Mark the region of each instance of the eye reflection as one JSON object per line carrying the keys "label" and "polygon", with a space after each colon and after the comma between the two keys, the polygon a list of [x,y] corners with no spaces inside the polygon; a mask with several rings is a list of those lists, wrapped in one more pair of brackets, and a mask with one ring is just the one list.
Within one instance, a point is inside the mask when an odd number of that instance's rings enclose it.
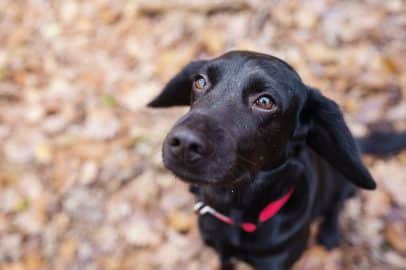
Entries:
{"label": "eye reflection", "polygon": [[255,100],[254,105],[264,110],[269,110],[273,108],[274,104],[274,103],[271,97],[267,96],[268,95],[265,95],[261,96]]}
{"label": "eye reflection", "polygon": [[194,82],[194,88],[197,90],[203,90],[207,87],[207,83],[206,79],[202,76],[201,75],[197,77]]}

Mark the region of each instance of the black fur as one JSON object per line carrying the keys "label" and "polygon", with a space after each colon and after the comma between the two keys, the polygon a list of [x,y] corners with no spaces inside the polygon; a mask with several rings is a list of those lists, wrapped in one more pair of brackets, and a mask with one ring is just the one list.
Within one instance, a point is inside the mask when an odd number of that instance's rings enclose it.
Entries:
{"label": "black fur", "polygon": [[[259,213],[267,203],[278,198],[293,185],[297,188],[288,203],[271,219],[261,224],[255,233],[246,233],[238,227],[225,224],[210,215],[199,216],[199,226],[204,242],[218,252],[223,269],[232,269],[232,257],[244,260],[258,269],[289,269],[300,256],[306,247],[311,222],[318,217],[323,218],[318,236],[318,241],[328,248],[338,246],[340,239],[338,220],[339,212],[346,199],[354,194],[356,189],[353,184],[366,189],[375,189],[375,183],[361,159],[361,155],[337,105],[331,100],[323,96],[319,91],[304,84],[297,73],[288,64],[277,58],[263,54],[235,50],[211,61],[200,61],[189,64],[169,82],[160,95],[149,104],[153,107],[166,107],[176,105],[191,105],[190,111],[176,123],[166,138],[163,148],[163,158],[165,166],[182,179],[191,184],[191,190],[197,198],[224,214],[230,216],[236,221],[256,222]],[[272,109],[264,110],[255,105],[255,100],[266,94],[274,103]],[[200,91],[193,86],[194,79],[206,78],[206,88]]]}

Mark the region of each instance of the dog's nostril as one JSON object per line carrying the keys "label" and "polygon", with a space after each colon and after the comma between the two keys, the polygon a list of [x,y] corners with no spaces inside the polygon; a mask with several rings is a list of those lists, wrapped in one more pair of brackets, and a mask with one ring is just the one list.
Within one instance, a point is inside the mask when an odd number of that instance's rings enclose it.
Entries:
{"label": "dog's nostril", "polygon": [[196,153],[201,154],[202,154],[203,150],[203,148],[200,144],[196,143],[191,143],[189,146],[189,150]]}
{"label": "dog's nostril", "polygon": [[171,146],[176,147],[180,145],[181,143],[181,141],[176,137],[175,137],[171,139],[169,143]]}
{"label": "dog's nostril", "polygon": [[190,164],[202,159],[209,155],[211,151],[206,141],[193,131],[186,129],[179,129],[174,131],[171,135],[169,135],[167,143],[168,149],[173,157],[176,157],[177,159]]}

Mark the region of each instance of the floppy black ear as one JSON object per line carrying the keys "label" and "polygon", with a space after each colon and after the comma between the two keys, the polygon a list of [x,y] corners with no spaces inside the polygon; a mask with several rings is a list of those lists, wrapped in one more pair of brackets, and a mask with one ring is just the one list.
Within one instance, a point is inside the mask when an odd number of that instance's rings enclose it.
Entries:
{"label": "floppy black ear", "polygon": [[179,106],[190,105],[193,80],[192,76],[208,61],[204,60],[201,60],[199,61],[192,62],[187,65],[176,75],[170,80],[159,95],[148,104],[149,107],[162,107]]}
{"label": "floppy black ear", "polygon": [[342,114],[337,104],[333,101],[325,97],[316,89],[309,88],[306,110],[312,124],[307,136],[307,144],[315,151],[352,182],[360,187],[367,189],[374,189],[376,185],[373,179],[362,161],[361,156],[355,141],[350,131],[345,122]]}

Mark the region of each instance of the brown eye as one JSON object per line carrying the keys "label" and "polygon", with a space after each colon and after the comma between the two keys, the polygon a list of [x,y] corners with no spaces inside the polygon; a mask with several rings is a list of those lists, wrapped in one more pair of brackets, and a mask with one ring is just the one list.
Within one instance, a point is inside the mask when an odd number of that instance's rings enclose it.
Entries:
{"label": "brown eye", "polygon": [[256,106],[264,110],[270,110],[272,109],[274,104],[272,98],[268,96],[264,95],[265,96],[261,96],[257,99],[256,99],[254,103],[255,105]]}
{"label": "brown eye", "polygon": [[194,88],[197,90],[202,90],[206,88],[207,87],[207,83],[206,79],[202,76],[198,76],[194,82]]}

